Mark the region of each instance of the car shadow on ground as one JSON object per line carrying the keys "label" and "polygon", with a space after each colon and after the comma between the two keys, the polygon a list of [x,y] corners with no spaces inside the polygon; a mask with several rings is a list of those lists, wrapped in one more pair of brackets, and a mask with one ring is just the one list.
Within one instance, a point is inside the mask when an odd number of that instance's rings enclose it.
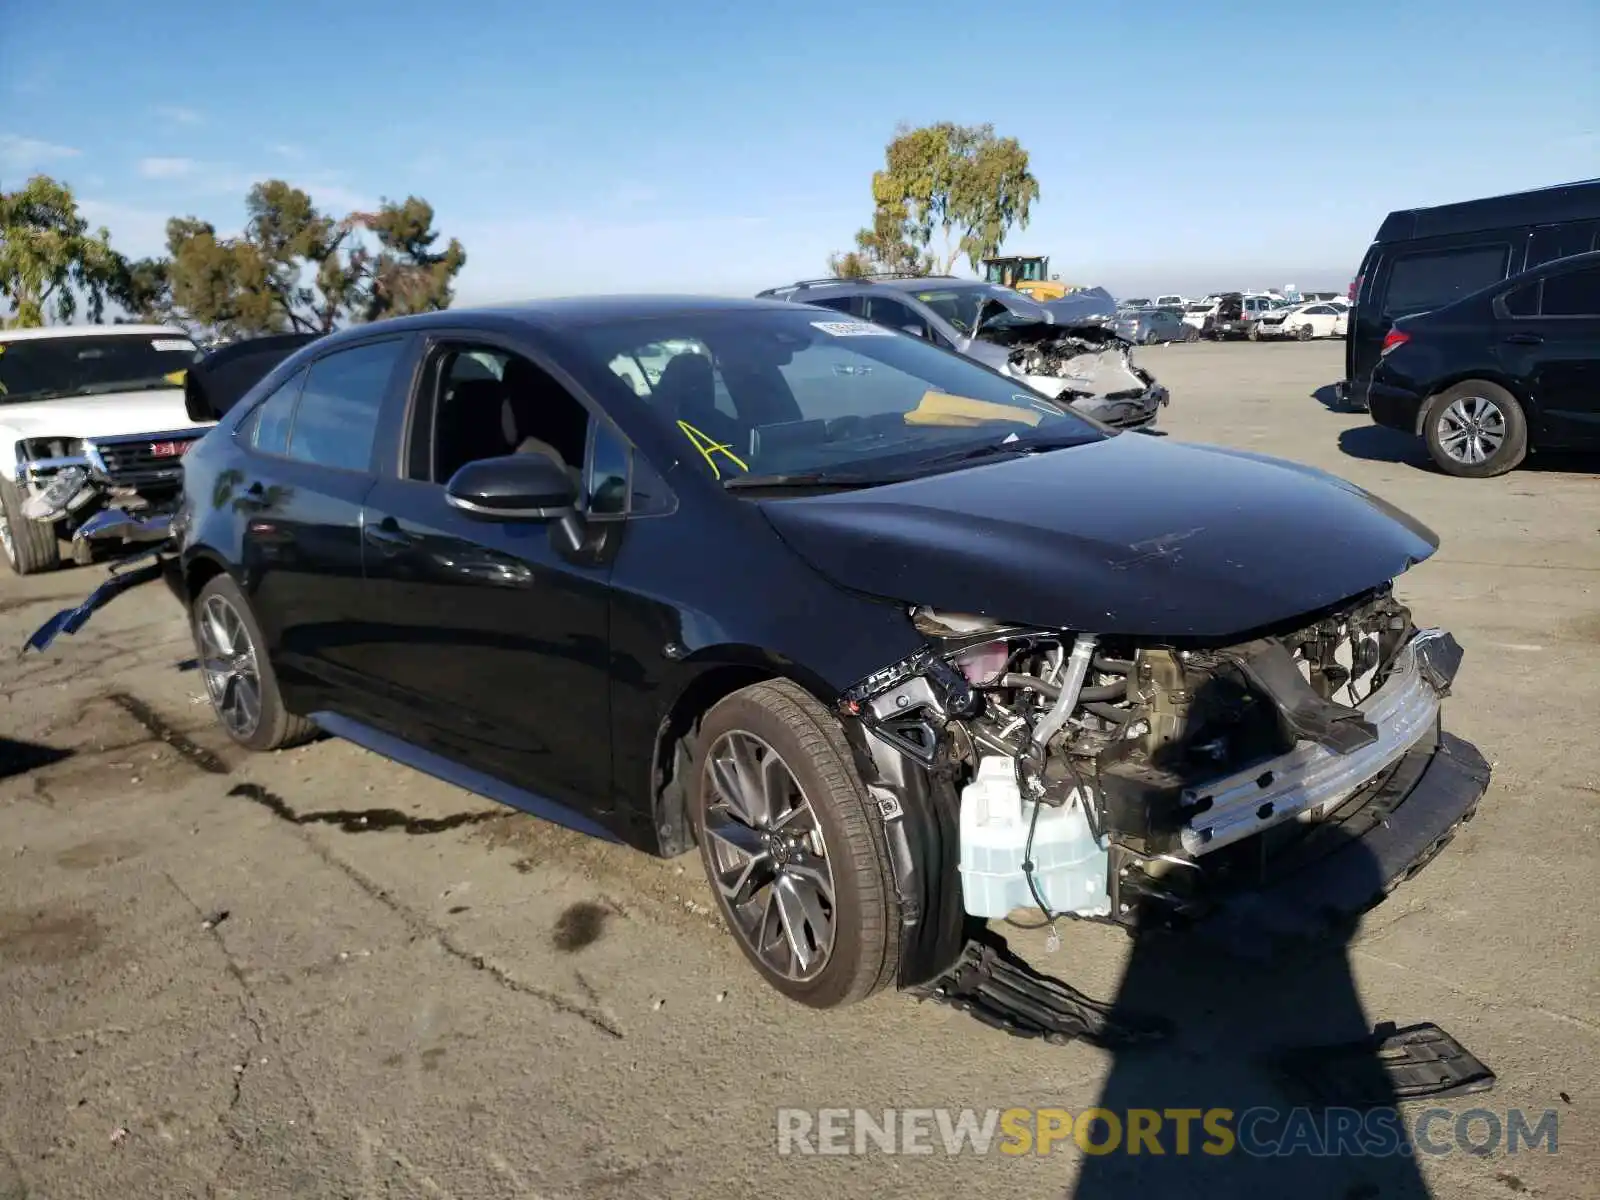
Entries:
{"label": "car shadow on ground", "polygon": [[1369,461],[1402,464],[1433,473],[1437,470],[1422,439],[1395,429],[1369,424],[1356,426],[1342,431],[1338,438],[1339,450],[1348,456]]}
{"label": "car shadow on ground", "polygon": [[1344,413],[1353,411],[1350,406],[1340,399],[1336,384],[1326,384],[1317,388],[1311,393],[1311,397],[1331,411]]}
{"label": "car shadow on ground", "polygon": [[[1261,958],[1236,956],[1195,933],[1139,939],[1115,998],[1112,1019],[1136,1021],[1157,1013],[1172,1024],[1168,1040],[1116,1050],[1087,1138],[1078,1113],[1072,1132],[1081,1165],[1066,1200],[1118,1200],[1130,1196],[1283,1196],[1397,1200],[1430,1195],[1408,1143],[1395,1091],[1374,1050],[1361,1049],[1338,1070],[1348,1089],[1365,1094],[1361,1100],[1319,1099],[1296,1084],[1279,1057],[1284,1051],[1367,1040],[1376,1025],[1361,1003],[1345,951],[1357,922],[1352,918],[1311,941],[1293,942]],[[1379,869],[1367,848],[1359,841],[1342,844],[1350,882],[1376,896],[1383,889]],[[1157,1132],[1137,1146],[1130,1135],[1137,1124]],[[1479,1107],[1471,1096],[1461,1108]]]}
{"label": "car shadow on ground", "polygon": [[[1369,461],[1401,464],[1434,474],[1442,474],[1432,460],[1422,439],[1395,429],[1374,425],[1360,425],[1341,432],[1338,438],[1339,449],[1348,456]],[[1593,474],[1600,470],[1600,455],[1569,451],[1547,451],[1531,452],[1517,468],[1517,472]]]}

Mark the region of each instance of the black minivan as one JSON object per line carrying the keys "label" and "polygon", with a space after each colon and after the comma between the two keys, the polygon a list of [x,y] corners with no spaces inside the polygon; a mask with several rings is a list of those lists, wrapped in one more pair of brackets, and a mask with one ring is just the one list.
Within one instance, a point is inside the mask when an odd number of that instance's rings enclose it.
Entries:
{"label": "black minivan", "polygon": [[1351,288],[1352,310],[1346,348],[1346,375],[1340,390],[1348,404],[1367,409],[1373,370],[1380,360],[1386,336],[1398,318],[1432,310],[1546,262],[1600,248],[1600,178],[1546,188],[1433,207],[1392,211],[1382,224]]}

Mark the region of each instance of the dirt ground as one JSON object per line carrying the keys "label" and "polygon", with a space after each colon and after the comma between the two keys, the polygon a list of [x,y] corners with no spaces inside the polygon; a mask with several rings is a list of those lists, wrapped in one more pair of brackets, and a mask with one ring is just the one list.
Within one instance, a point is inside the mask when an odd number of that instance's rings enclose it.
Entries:
{"label": "dirt ground", "polygon": [[[1041,933],[1007,930],[1016,948],[1087,992],[1177,1022],[1172,1043],[1122,1054],[1020,1041],[893,993],[833,1016],[788,1004],[760,984],[716,922],[696,858],[663,862],[571,835],[332,740],[270,757],[234,752],[213,729],[181,618],[158,584],[117,603],[45,655],[0,660],[0,1197],[538,1197],[929,1196],[1297,1195],[1303,1198],[1593,1196],[1600,1080],[1600,933],[1593,904],[1600,780],[1593,721],[1600,710],[1600,477],[1578,462],[1536,463],[1497,481],[1455,481],[1430,470],[1417,445],[1324,406],[1317,390],[1340,376],[1340,343],[1156,347],[1142,354],[1175,397],[1161,419],[1170,436],[1279,454],[1329,469],[1377,491],[1440,531],[1443,549],[1400,586],[1422,622],[1446,625],[1467,649],[1446,722],[1495,764],[1484,808],[1441,857],[1371,914],[1346,952],[1272,967],[1238,966],[1185,943],[1145,950],[1114,930],[1074,924],[1051,954]],[[1086,1154],[1069,1142],[1049,1154],[779,1155],[776,1109],[1205,1108],[1275,1103],[1256,1055],[1286,1041],[1340,1040],[1382,1021],[1438,1021],[1499,1073],[1496,1090],[1443,1106],[1558,1115],[1558,1147],[1403,1158]],[[0,576],[0,646],[15,647],[48,614],[86,593],[98,570],[76,569],[26,580]],[[1448,1145],[1453,1114],[1432,1127]]]}

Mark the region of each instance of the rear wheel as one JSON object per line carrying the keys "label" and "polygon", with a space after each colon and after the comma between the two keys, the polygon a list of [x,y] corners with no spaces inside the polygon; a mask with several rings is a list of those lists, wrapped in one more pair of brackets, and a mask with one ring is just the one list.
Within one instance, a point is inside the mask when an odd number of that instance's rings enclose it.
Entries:
{"label": "rear wheel", "polygon": [[0,548],[10,569],[19,576],[37,574],[56,568],[60,562],[59,548],[54,528],[51,524],[30,519],[22,511],[23,497],[19,488],[10,480],[0,479]]}
{"label": "rear wheel", "polygon": [[1527,451],[1526,417],[1519,402],[1506,389],[1486,381],[1465,381],[1437,394],[1427,405],[1423,419],[1423,434],[1430,453],[1436,464],[1447,473],[1460,477],[1483,478],[1504,474],[1523,462]]}
{"label": "rear wheel", "polygon": [[266,655],[261,630],[242,592],[228,575],[211,578],[193,600],[191,622],[202,675],[216,716],[229,736],[240,745],[256,751],[277,750],[309,740],[317,730],[309,721],[289,713],[284,706],[275,675]]}
{"label": "rear wheel", "polygon": [[866,998],[891,983],[899,962],[901,927],[884,838],[837,721],[805,690],[786,680],[750,686],[725,698],[705,715],[696,744],[691,812],[706,871],[725,921],[747,959],[774,988],[791,999],[815,1008],[837,1008]]}
{"label": "rear wheel", "polygon": [[1259,324],[1253,324],[1249,327],[1247,335],[1248,339],[1253,342],[1259,340]]}

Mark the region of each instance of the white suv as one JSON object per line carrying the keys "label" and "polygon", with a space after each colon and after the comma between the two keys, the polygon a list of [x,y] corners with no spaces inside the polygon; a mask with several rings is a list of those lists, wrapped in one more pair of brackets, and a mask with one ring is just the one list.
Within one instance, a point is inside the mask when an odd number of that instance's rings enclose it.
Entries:
{"label": "white suv", "polygon": [[181,491],[181,457],[211,426],[188,417],[183,387],[186,370],[200,355],[194,342],[184,330],[167,326],[127,324],[0,330],[0,545],[10,569],[25,576],[56,567],[65,543],[76,560],[89,561],[91,537],[114,523],[124,532],[136,525],[140,511],[158,511]]}

